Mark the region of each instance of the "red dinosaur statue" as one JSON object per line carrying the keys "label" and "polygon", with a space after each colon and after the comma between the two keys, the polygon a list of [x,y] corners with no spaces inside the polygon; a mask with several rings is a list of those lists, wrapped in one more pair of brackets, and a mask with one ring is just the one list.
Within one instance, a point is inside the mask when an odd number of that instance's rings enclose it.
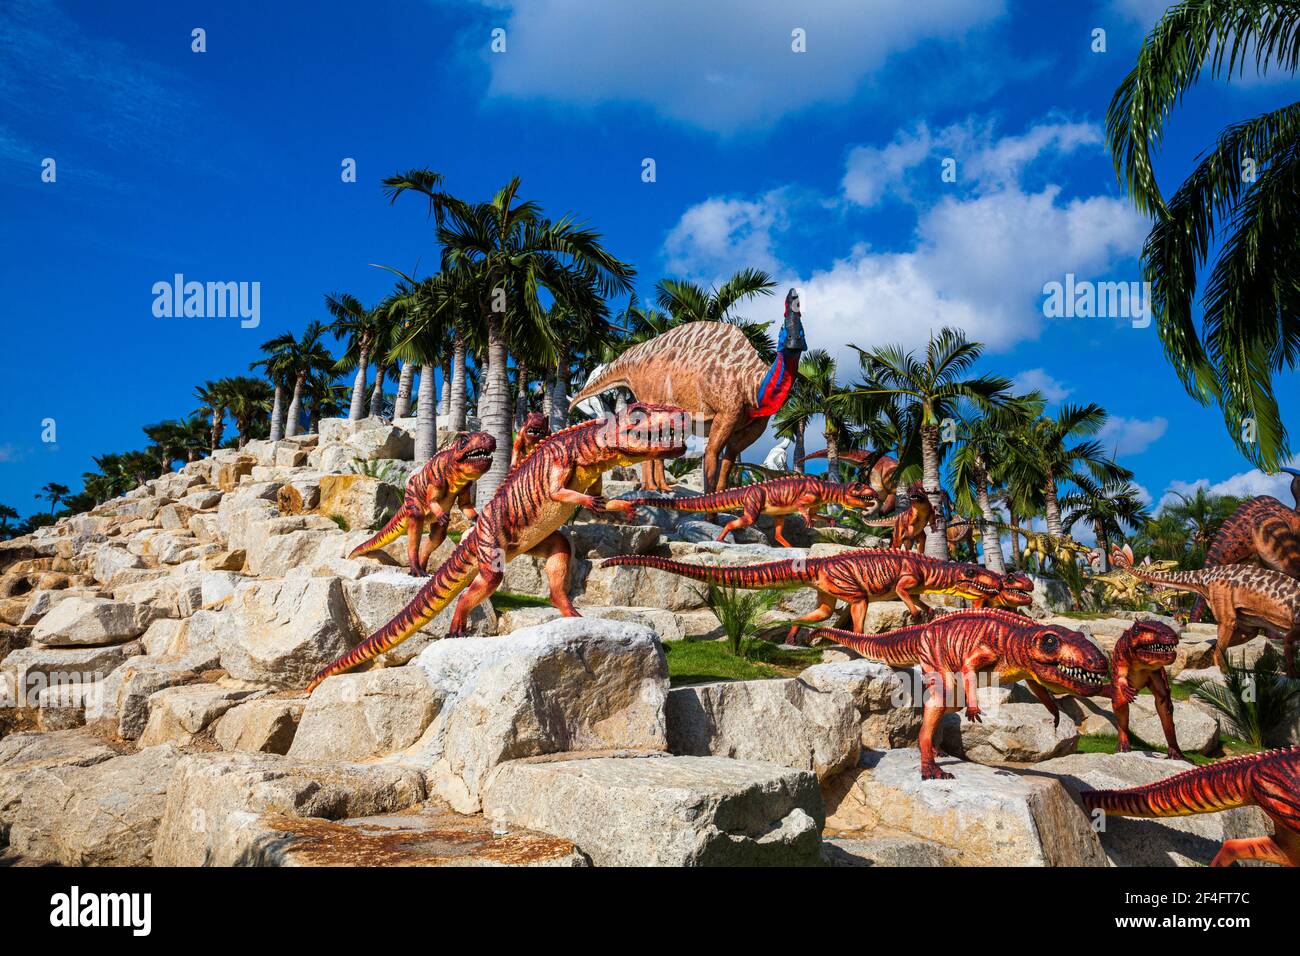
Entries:
{"label": "red dinosaur statue", "polygon": [[1295,676],[1295,645],[1300,636],[1300,581],[1273,570],[1246,564],[1224,565],[1202,570],[1153,572],[1132,564],[1123,552],[1117,550],[1114,555],[1130,574],[1149,584],[1196,593],[1206,599],[1218,623],[1218,638],[1213,658],[1221,671],[1227,672],[1226,650],[1251,639],[1260,627],[1284,640],[1287,674]]}
{"label": "red dinosaur statue", "polygon": [[741,511],[740,516],[728,523],[716,539],[722,541],[733,531],[752,525],[761,514],[774,517],[774,537],[783,547],[794,547],[784,537],[783,531],[785,516],[798,512],[809,526],[813,528],[815,514],[825,505],[832,504],[874,511],[878,505],[873,490],[864,483],[839,484],[808,475],[789,475],[751,485],[732,488],[725,491],[680,498],[639,497],[623,499],[636,506],[646,506],[686,512],[707,513]]}
{"label": "red dinosaur statue", "polygon": [[1081,802],[1091,811],[1101,810],[1110,815],[1147,818],[1164,818],[1220,811],[1250,805],[1256,806],[1274,822],[1274,835],[1226,840],[1209,865],[1222,868],[1238,860],[1254,860],[1292,867],[1300,866],[1300,748],[1293,747],[1215,761],[1146,785],[1120,790],[1085,790],[1080,793]]}
{"label": "red dinosaur statue", "polygon": [[936,764],[937,737],[942,716],[960,709],[957,683],[960,679],[967,720],[981,720],[976,691],[978,674],[993,673],[1003,682],[1025,680],[1037,696],[1070,693],[1086,697],[1110,681],[1109,664],[1102,652],[1081,632],[1056,625],[1046,625],[1006,610],[970,609],[944,614],[930,621],[870,637],[832,628],[820,628],[812,633],[851,648],[867,658],[898,667],[920,665],[925,688],[922,725],[919,738],[922,779],[953,779]]}
{"label": "red dinosaur statue", "polygon": [[[1256,562],[1294,578],[1300,578],[1300,471],[1290,468],[1282,468],[1294,476],[1290,488],[1296,508],[1290,508],[1272,496],[1258,496],[1242,504],[1225,520],[1208,547],[1203,568],[1250,562]],[[1205,599],[1198,599],[1190,615],[1190,621],[1200,621],[1205,607]]]}
{"label": "red dinosaur statue", "polygon": [[524,419],[517,432],[512,448],[512,455],[510,465],[511,472],[518,467],[521,463],[538,443],[551,435],[549,420],[539,412],[530,412]]}
{"label": "red dinosaur statue", "polygon": [[[403,505],[378,533],[351,551],[348,558],[355,558],[383,547],[407,533],[408,570],[411,575],[423,575],[425,562],[445,538],[453,505],[458,505],[469,521],[475,521],[477,514],[467,493],[473,482],[490,468],[495,446],[494,438],[486,432],[459,433],[445,449],[438,452],[407,481]],[[420,545],[426,523],[430,530],[429,537]]]}
{"label": "red dinosaur statue", "polygon": [[819,558],[798,558],[730,568],[678,561],[655,556],[631,555],[606,558],[604,565],[647,567],[725,587],[756,590],[806,585],[815,589],[819,600],[817,608],[790,628],[790,638],[804,625],[829,619],[840,600],[849,604],[854,630],[862,631],[871,599],[901,599],[917,619],[929,619],[935,612],[920,599],[925,593],[940,593],[961,596],[981,606],[1022,607],[1032,603],[1033,583],[1021,573],[999,574],[979,565],[943,561],[906,551],[862,549]]}
{"label": "red dinosaur statue", "polygon": [[[838,452],[838,457],[868,471],[867,481],[876,493],[881,502],[880,513],[885,514],[892,512],[896,504],[895,477],[898,466],[897,459],[882,452],[853,449]],[[797,461],[799,465],[812,460],[826,459],[827,451],[823,449],[807,455]]]}
{"label": "red dinosaur statue", "polygon": [[920,481],[915,481],[908,489],[909,504],[907,508],[895,516],[870,519],[863,523],[873,527],[892,527],[890,548],[924,552],[926,528],[937,529],[937,522],[934,510]]}
{"label": "red dinosaur statue", "polygon": [[1118,737],[1117,752],[1129,752],[1131,748],[1129,733],[1129,706],[1143,688],[1150,688],[1166,740],[1169,759],[1186,760],[1177,743],[1169,678],[1166,668],[1175,662],[1178,637],[1172,629],[1158,621],[1140,620],[1134,622],[1119,638],[1111,654],[1111,685],[1096,694],[1110,696],[1117,723]]}
{"label": "red dinosaur statue", "polygon": [[566,593],[571,551],[569,541],[559,530],[580,506],[596,512],[635,513],[628,503],[591,496],[588,492],[604,471],[654,458],[674,458],[684,454],[688,414],[678,407],[634,403],[618,416],[588,421],[557,432],[537,445],[480,511],[476,522],[412,601],[387,624],[318,673],[308,686],[308,694],[325,679],[376,657],[412,636],[463,591],[450,621],[449,636],[462,634],[469,612],[499,588],[507,562],[527,552],[544,557],[551,600],[564,616],[578,616]]}
{"label": "red dinosaur statue", "polygon": [[[641,402],[670,403],[687,409],[695,420],[710,426],[703,462],[705,492],[725,490],[727,477],[740,454],[762,435],[769,417],[781,408],[798,373],[799,353],[805,349],[798,296],[793,288],[786,296],[785,318],[775,362],[768,366],[738,326],[725,322],[687,321],[622,353],[570,400],[570,409],[586,399],[612,389],[627,389]],[[648,490],[669,491],[661,460],[643,467],[643,486]]]}

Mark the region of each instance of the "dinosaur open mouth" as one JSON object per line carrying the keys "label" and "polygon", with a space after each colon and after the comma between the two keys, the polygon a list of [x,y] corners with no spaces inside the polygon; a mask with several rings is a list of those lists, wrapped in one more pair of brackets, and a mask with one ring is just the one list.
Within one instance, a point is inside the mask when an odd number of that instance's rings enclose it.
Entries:
{"label": "dinosaur open mouth", "polygon": [[1176,645],[1167,643],[1159,643],[1155,644],[1149,644],[1143,645],[1137,649],[1145,653],[1162,654],[1172,654],[1176,653]]}
{"label": "dinosaur open mouth", "polygon": [[1097,671],[1073,665],[1055,664],[1054,668],[1060,673],[1079,684],[1099,686],[1108,682],[1109,674],[1103,671]]}
{"label": "dinosaur open mouth", "polygon": [[463,460],[470,461],[490,459],[493,452],[486,448],[478,448],[468,452],[465,456]]}

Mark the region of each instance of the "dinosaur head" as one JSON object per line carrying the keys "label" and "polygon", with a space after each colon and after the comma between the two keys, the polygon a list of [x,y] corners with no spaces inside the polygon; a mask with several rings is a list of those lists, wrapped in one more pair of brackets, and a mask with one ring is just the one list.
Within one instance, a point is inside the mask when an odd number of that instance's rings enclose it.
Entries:
{"label": "dinosaur head", "polygon": [[1065,693],[1088,696],[1111,681],[1109,662],[1099,648],[1080,632],[1057,625],[1044,625],[1033,629],[1016,655],[1016,663],[1033,679],[1054,693],[1061,694]]}
{"label": "dinosaur head", "polygon": [[519,430],[518,437],[521,451],[526,454],[542,440],[551,434],[548,419],[539,412],[530,412],[524,420]]}
{"label": "dinosaur head", "polygon": [[861,510],[868,514],[873,514],[879,510],[880,502],[874,490],[870,485],[864,482],[850,482],[843,486],[844,504]]}
{"label": "dinosaur head", "polygon": [[1150,667],[1163,667],[1172,665],[1175,661],[1178,637],[1172,629],[1158,621],[1138,620],[1124,632],[1116,646],[1116,653],[1126,643],[1128,652],[1134,660]]}
{"label": "dinosaur head", "polygon": [[795,288],[790,288],[785,299],[785,308],[784,315],[787,319],[792,313],[797,316],[801,316],[801,304],[799,296]]}
{"label": "dinosaur head", "polygon": [[452,457],[458,477],[466,484],[475,480],[490,468],[496,447],[495,438],[486,432],[457,433],[451,444]]}
{"label": "dinosaur head", "polygon": [[1034,587],[1032,580],[1025,574],[1015,571],[1011,571],[1002,575],[1002,589],[996,598],[991,602],[991,606],[1008,608],[1023,607],[1032,604]]}
{"label": "dinosaur head", "polygon": [[1022,589],[1008,586],[1009,577],[974,563],[964,562],[943,562],[940,567],[954,576],[954,582],[942,592],[1001,607],[1022,606],[1033,599],[1021,600]]}
{"label": "dinosaur head", "polygon": [[690,417],[688,412],[677,406],[636,402],[628,405],[621,413],[603,419],[596,435],[597,444],[607,452],[607,460],[617,464],[634,464],[651,459],[669,459],[683,456],[687,451],[686,440]]}
{"label": "dinosaur head", "polygon": [[1279,470],[1293,476],[1290,487],[1290,490],[1294,500],[1296,510],[1300,510],[1300,469],[1284,466]]}

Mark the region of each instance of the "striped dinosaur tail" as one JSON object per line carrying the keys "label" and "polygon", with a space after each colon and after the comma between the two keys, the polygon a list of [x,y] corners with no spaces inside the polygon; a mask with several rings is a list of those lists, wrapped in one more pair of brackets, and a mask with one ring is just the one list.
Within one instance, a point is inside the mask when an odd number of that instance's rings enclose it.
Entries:
{"label": "striped dinosaur tail", "polygon": [[893,526],[897,516],[867,519],[862,519],[860,523],[872,527],[879,527],[884,528]]}
{"label": "striped dinosaur tail", "polygon": [[746,566],[728,567],[688,563],[654,556],[638,555],[624,555],[605,559],[604,566],[632,566],[652,568],[720,586],[751,590],[786,587],[810,581],[814,577],[820,559],[784,560]]}
{"label": "striped dinosaur tail", "polygon": [[362,544],[353,549],[349,554],[348,558],[354,558],[379,549],[400,538],[406,531],[409,511],[404,503],[394,515],[383,527],[379,532]]}
{"label": "striped dinosaur tail", "polygon": [[902,627],[883,635],[867,636],[836,628],[818,628],[811,633],[810,638],[824,638],[854,650],[866,658],[894,666],[910,666],[917,663],[919,638],[927,625],[922,623]]}
{"label": "striped dinosaur tail", "polygon": [[308,696],[326,678],[342,673],[387,651],[409,638],[451,603],[457,595],[477,577],[477,564],[469,541],[464,541],[457,546],[410,603],[389,622],[365,640],[327,666],[312,679],[307,689]]}
{"label": "striped dinosaur tail", "polygon": [[731,510],[740,505],[743,487],[705,494],[676,498],[646,497],[627,499],[635,507],[652,507],[678,511],[697,513],[712,513]]}
{"label": "striped dinosaur tail", "polygon": [[1212,764],[1194,768],[1147,785],[1121,790],[1097,790],[1081,792],[1080,799],[1089,810],[1101,809],[1109,814],[1137,817],[1172,817],[1224,810],[1246,805],[1253,802],[1251,794],[1251,776],[1263,755],[1254,754],[1218,761]]}

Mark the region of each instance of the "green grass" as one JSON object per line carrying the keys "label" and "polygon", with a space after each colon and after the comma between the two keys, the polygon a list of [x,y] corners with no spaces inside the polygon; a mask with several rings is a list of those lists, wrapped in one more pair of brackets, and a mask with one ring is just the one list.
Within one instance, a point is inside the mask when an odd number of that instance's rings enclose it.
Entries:
{"label": "green grass", "polygon": [[821,662],[822,651],[818,648],[787,649],[764,641],[753,641],[749,647],[750,659],[732,655],[725,641],[683,639],[663,642],[667,656],[671,686],[679,686],[721,680],[741,680],[770,679],[794,676],[807,667]]}
{"label": "green grass", "polygon": [[501,590],[492,593],[491,600],[494,609],[498,612],[510,610],[516,610],[528,607],[552,607],[550,601],[545,598]]}
{"label": "green grass", "polygon": [[[1207,756],[1197,753],[1185,752],[1186,758],[1195,765],[1207,764],[1223,758],[1260,752],[1255,748],[1241,740],[1223,735],[1220,740],[1222,752],[1219,756]],[[1118,737],[1101,734],[1080,735],[1078,739],[1077,753],[1116,753]],[[1134,750],[1152,750],[1162,753],[1167,753],[1167,749],[1164,745],[1147,744],[1130,731]]]}

